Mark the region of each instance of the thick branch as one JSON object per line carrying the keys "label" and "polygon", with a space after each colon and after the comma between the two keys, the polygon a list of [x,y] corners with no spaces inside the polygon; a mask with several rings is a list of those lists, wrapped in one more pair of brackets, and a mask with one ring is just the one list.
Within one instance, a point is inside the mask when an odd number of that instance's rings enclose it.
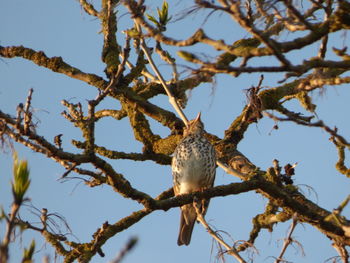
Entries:
{"label": "thick branch", "polygon": [[83,81],[93,86],[100,88],[107,86],[106,81],[102,78],[94,74],[85,73],[63,61],[62,57],[56,57],[48,58],[43,51],[35,51],[32,49],[21,46],[16,46],[6,47],[0,46],[0,56],[6,58],[21,57],[31,61],[39,66],[44,67],[56,72],[67,75],[69,77]]}

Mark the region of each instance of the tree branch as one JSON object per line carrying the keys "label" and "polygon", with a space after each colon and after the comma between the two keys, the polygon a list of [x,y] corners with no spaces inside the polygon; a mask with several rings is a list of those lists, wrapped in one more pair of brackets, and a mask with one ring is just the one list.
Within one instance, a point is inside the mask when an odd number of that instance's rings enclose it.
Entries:
{"label": "tree branch", "polygon": [[283,246],[279,256],[277,258],[275,262],[276,263],[280,263],[282,261],[286,261],[284,260],[283,259],[284,253],[285,253],[287,248],[293,241],[292,237],[291,236],[294,231],[295,228],[297,224],[297,219],[296,215],[293,215],[293,219],[291,224],[290,229],[286,238],[285,238]]}
{"label": "tree branch", "polygon": [[85,73],[78,69],[70,65],[63,61],[62,57],[56,57],[48,58],[43,51],[35,51],[32,49],[21,46],[14,46],[6,47],[0,46],[0,56],[6,58],[21,57],[31,61],[37,65],[52,70],[52,71],[67,75],[69,77],[80,80],[89,84],[90,85],[100,88],[107,86],[106,81],[102,78],[94,74],[89,73]]}

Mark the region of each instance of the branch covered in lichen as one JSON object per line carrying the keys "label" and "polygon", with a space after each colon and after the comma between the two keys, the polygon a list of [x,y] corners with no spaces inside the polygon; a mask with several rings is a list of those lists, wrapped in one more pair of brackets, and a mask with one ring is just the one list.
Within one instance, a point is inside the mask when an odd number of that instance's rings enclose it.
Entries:
{"label": "branch covered in lichen", "polygon": [[53,71],[56,72],[67,75],[69,77],[80,80],[98,88],[102,88],[106,83],[102,78],[94,74],[89,73],[85,73],[78,69],[68,64],[60,57],[56,57],[48,58],[43,51],[35,51],[32,49],[21,46],[14,46],[6,47],[0,46],[0,56],[6,58],[22,57],[23,58],[31,61],[39,66],[44,67]]}

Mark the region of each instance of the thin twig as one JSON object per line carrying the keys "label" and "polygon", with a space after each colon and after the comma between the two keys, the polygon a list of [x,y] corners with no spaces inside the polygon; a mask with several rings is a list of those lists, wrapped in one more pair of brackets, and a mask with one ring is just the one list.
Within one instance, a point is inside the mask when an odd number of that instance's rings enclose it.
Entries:
{"label": "thin twig", "polygon": [[2,262],[6,263],[9,257],[9,245],[11,241],[11,235],[13,235],[15,226],[16,217],[20,207],[20,204],[17,204],[13,203],[11,207],[11,212],[8,219],[7,220],[6,231],[2,242],[0,242],[0,262]]}
{"label": "thin twig", "polygon": [[94,105],[95,106],[96,106],[109,94],[111,90],[119,81],[121,76],[125,69],[125,65],[129,56],[130,50],[130,40],[127,36],[126,41],[126,43],[122,53],[122,61],[119,65],[116,74],[111,76],[111,78],[110,82],[107,87],[103,90],[103,92],[98,95],[96,99],[92,101]]}
{"label": "thin twig", "polygon": [[137,237],[131,237],[127,242],[124,248],[120,251],[118,255],[111,263],[120,263],[124,258],[134,247],[137,243],[138,241]]}
{"label": "thin twig", "polygon": [[[322,59],[325,59],[326,54],[327,50],[328,41],[329,39],[328,35],[325,35],[322,39],[321,43],[319,48],[318,57]],[[327,0],[327,5],[324,16],[324,21],[327,21],[329,18],[332,12],[332,8],[331,8],[333,0]],[[316,72],[322,72],[322,67],[321,69],[317,69]]]}
{"label": "thin twig", "polygon": [[30,88],[29,93],[27,97],[26,103],[24,109],[24,134],[27,135],[29,131],[31,123],[32,117],[32,112],[30,111],[32,96],[33,92],[33,88]]}
{"label": "thin twig", "polygon": [[283,246],[280,254],[276,260],[275,263],[280,263],[278,262],[284,261],[283,258],[284,253],[285,253],[287,248],[293,241],[292,237],[291,236],[297,224],[297,217],[295,213],[293,216],[293,217],[289,232],[286,238],[285,238]]}
{"label": "thin twig", "polygon": [[[188,121],[188,120],[184,113],[178,104],[175,98],[166,83],[166,82],[158,69],[155,64],[151,56],[148,48],[146,44],[145,43],[143,38],[141,38],[141,42],[140,44],[141,48],[145,54],[153,70],[157,76],[167,94],[170,103],[174,108],[185,124],[187,127]],[[139,32],[141,33],[141,29],[140,25],[138,25],[135,19],[135,24]]]}
{"label": "thin twig", "polygon": [[[313,31],[313,27],[312,26],[306,19],[294,6],[292,2],[293,1],[287,0],[283,0],[283,1],[285,5],[288,10],[289,11],[296,17],[299,22],[306,26],[306,28],[310,30],[311,31]],[[291,16],[290,16],[291,18],[293,17]]]}
{"label": "thin twig", "polygon": [[221,238],[217,235],[215,231],[213,231],[204,218],[203,214],[201,213],[200,204],[202,202],[197,202],[195,200],[193,204],[196,210],[197,215],[197,219],[205,228],[212,237],[223,246],[227,249],[227,253],[232,256],[236,258],[238,262],[242,263],[246,263],[246,261],[242,258],[234,247],[229,245]]}
{"label": "thin twig", "polygon": [[246,180],[247,179],[247,175],[242,173],[237,170],[230,167],[218,160],[217,159],[216,164],[220,167],[227,173],[239,178],[243,180]]}
{"label": "thin twig", "polygon": [[336,208],[337,213],[340,214],[341,214],[343,210],[348,204],[350,200],[350,195],[348,195],[344,201],[337,207],[339,208]]}
{"label": "thin twig", "polygon": [[[156,77],[152,75],[152,74],[148,72],[146,68],[144,68],[141,73],[142,73],[143,76],[148,78],[152,80],[153,81],[157,80],[156,79]],[[125,63],[128,68],[131,69],[132,69],[136,67],[128,60],[126,60],[126,63]],[[120,53],[119,55],[123,60],[124,58],[124,57],[123,53]]]}
{"label": "thin twig", "polygon": [[340,258],[341,258],[342,263],[349,263],[349,255],[347,250],[343,244],[340,244],[336,242],[332,244],[332,245],[338,253]]}
{"label": "thin twig", "polygon": [[77,164],[73,164],[68,170],[67,168],[67,171],[59,178],[62,179],[68,176],[68,174],[74,170],[77,166]]}
{"label": "thin twig", "polygon": [[322,120],[320,120],[316,122],[308,122],[306,121],[291,115],[290,113],[286,112],[285,113],[287,116],[287,118],[281,118],[274,115],[266,111],[262,114],[276,121],[291,121],[303,126],[314,127],[322,128],[324,130],[332,136],[331,138],[336,138],[338,143],[349,148],[350,148],[350,142],[349,142],[342,136],[338,134],[338,130],[336,127],[333,129],[326,125],[324,123]]}
{"label": "thin twig", "polygon": [[80,3],[85,12],[90,15],[97,17],[99,16],[99,12],[95,9],[93,5],[89,3],[85,0],[79,0]]}

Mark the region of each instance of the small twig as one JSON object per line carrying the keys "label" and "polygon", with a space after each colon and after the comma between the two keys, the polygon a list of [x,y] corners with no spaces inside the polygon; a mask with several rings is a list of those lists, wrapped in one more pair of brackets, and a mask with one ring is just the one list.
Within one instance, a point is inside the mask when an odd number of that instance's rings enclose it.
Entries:
{"label": "small twig", "polygon": [[274,55],[281,63],[281,64],[289,69],[292,69],[293,67],[291,63],[284,55],[280,50],[280,48],[275,40],[264,35],[262,31],[258,30],[253,24],[249,23],[249,20],[245,16],[242,11],[240,5],[240,1],[233,1],[230,8],[230,12],[232,17],[239,23],[241,27],[245,29],[251,34],[259,40],[266,45],[266,46]]}
{"label": "small twig", "polygon": [[123,50],[123,60],[118,66],[117,72],[113,76],[112,74],[110,82],[108,85],[94,100],[89,101],[88,112],[89,110],[89,116],[87,124],[87,128],[88,132],[86,133],[87,139],[88,144],[86,148],[86,153],[94,155],[95,127],[96,118],[95,115],[95,107],[110,93],[111,89],[115,87],[118,83],[125,69],[125,65],[130,53],[130,39],[127,35],[125,46]]}
{"label": "small twig", "polygon": [[[146,68],[144,68],[141,73],[143,73],[141,74],[145,76],[143,77],[146,77],[152,80],[153,81],[157,80],[155,79],[157,78],[150,73],[148,71]],[[128,60],[126,60],[126,63],[125,63],[128,68],[131,69],[132,69],[136,67]],[[124,57],[123,53],[120,53],[119,55],[123,60],[124,58]]]}
{"label": "small twig", "polygon": [[283,1],[285,5],[288,10],[293,16],[299,20],[299,22],[306,26],[306,28],[310,30],[311,31],[313,31],[313,27],[312,26],[298,10],[293,6],[292,1],[288,0],[283,0]]}
{"label": "small twig", "polygon": [[67,168],[67,171],[59,178],[61,179],[65,178],[70,172],[74,171],[74,170],[77,166],[77,164],[72,165],[68,170]]}
{"label": "small twig", "polygon": [[19,106],[18,104],[16,111],[17,109],[16,122],[16,128],[18,131],[21,123],[22,123],[23,107],[23,103],[19,103]]}
{"label": "small twig", "polygon": [[[325,35],[322,39],[319,49],[318,56],[319,58],[324,59],[326,55],[328,42],[329,38],[328,35]],[[333,0],[327,0],[327,5],[324,16],[324,21],[327,21],[329,18],[331,14],[332,10],[332,4]],[[316,69],[316,72],[322,72],[322,69]]]}
{"label": "small twig", "polygon": [[48,211],[46,208],[42,208],[41,213],[41,214],[40,218],[43,225],[43,229],[46,230],[47,228]]}
{"label": "small twig", "polygon": [[[145,54],[153,70],[157,76],[167,94],[170,103],[174,108],[185,124],[187,127],[188,121],[188,120],[184,113],[178,104],[175,98],[166,83],[166,82],[158,69],[155,64],[151,56],[148,48],[146,44],[145,43],[143,38],[141,38],[141,42],[140,44],[141,48]],[[135,20],[135,24],[139,32],[141,33],[141,28]]]}
{"label": "small twig", "polygon": [[16,221],[16,217],[20,207],[20,205],[13,203],[11,207],[11,212],[8,219],[7,220],[6,231],[2,242],[0,242],[0,262],[7,262],[7,261],[9,257],[8,251],[9,253],[9,245],[11,241],[11,235],[13,234],[15,226],[16,226],[15,221]]}
{"label": "small twig", "polygon": [[238,171],[239,170],[234,169],[230,167],[218,160],[216,162],[218,166],[222,168],[225,172],[239,178],[243,180],[246,180],[247,179],[247,175]]}
{"label": "small twig", "polygon": [[274,159],[273,162],[274,169],[276,176],[280,177],[281,175],[281,167],[279,165],[279,161],[276,159]]}
{"label": "small twig", "polygon": [[153,65],[155,65],[153,60],[151,56],[150,55],[149,51],[143,40],[141,42],[141,47],[150,63],[151,66],[154,71],[159,79],[167,94],[168,95],[170,104],[172,105],[181,118],[187,127],[188,121],[188,120],[181,108],[179,106],[176,100],[172,94],[164,79],[158,70],[158,68]]}
{"label": "small twig", "polygon": [[62,141],[61,136],[62,138],[63,134],[59,134],[54,137],[54,142],[57,147],[61,150],[62,150]]}
{"label": "small twig", "polygon": [[339,244],[335,242],[335,243],[332,244],[332,245],[338,253],[343,263],[349,263],[349,255],[347,250],[344,245],[340,244]]}
{"label": "small twig", "polygon": [[99,12],[95,9],[93,5],[89,3],[85,0],[79,0],[82,7],[87,14],[97,17],[99,16]]}
{"label": "small twig", "polygon": [[340,214],[341,214],[343,210],[348,204],[350,200],[350,195],[348,195],[346,199],[337,207],[339,208],[336,208],[337,213]]}
{"label": "small twig", "polygon": [[125,65],[129,56],[130,50],[130,40],[127,36],[125,46],[123,50],[122,57],[123,59],[121,63],[119,65],[116,74],[111,76],[111,80],[107,87],[103,90],[103,92],[98,95],[92,102],[94,106],[98,105],[109,93],[114,86],[119,82],[121,76],[125,69]]}
{"label": "small twig", "polygon": [[278,262],[284,261],[283,258],[284,253],[285,253],[287,248],[293,241],[293,240],[291,236],[296,226],[298,221],[297,220],[297,215],[295,214],[294,213],[293,217],[289,232],[287,236],[284,241],[284,243],[280,254],[276,260],[275,263],[280,263]]}
{"label": "small twig", "polygon": [[116,78],[113,74],[111,77],[111,80],[107,87],[92,101],[91,101],[95,106],[99,104],[109,93],[111,91],[112,87],[114,87],[117,82]]}
{"label": "small twig", "polygon": [[155,50],[163,60],[171,66],[173,70],[173,78],[176,85],[177,89],[179,89],[179,75],[177,69],[177,67],[175,61],[176,60],[171,57],[170,57],[169,53],[163,50],[161,46],[160,42],[157,42]]}
{"label": "small twig", "polygon": [[32,118],[32,114],[30,110],[31,103],[33,90],[32,87],[29,91],[24,109],[24,134],[27,135],[29,131],[30,126]]}
{"label": "small twig", "polygon": [[120,263],[129,252],[134,248],[138,241],[138,238],[136,237],[131,237],[127,242],[124,248],[120,251],[118,255],[111,263]]}
{"label": "small twig", "polygon": [[30,88],[29,91],[26,102],[24,112],[25,110],[25,113],[29,112],[30,107],[31,103],[32,96],[33,92],[33,88]]}
{"label": "small twig", "polygon": [[230,246],[221,238],[217,235],[215,231],[213,231],[204,218],[204,217],[201,211],[201,202],[194,201],[193,205],[196,210],[197,215],[197,219],[205,228],[208,232],[216,241],[227,249],[227,253],[232,256],[236,258],[238,262],[242,263],[246,263],[246,262],[239,254],[235,248]]}
{"label": "small twig", "polygon": [[325,220],[325,221],[329,221],[332,220],[338,224],[339,225],[343,224],[344,220],[344,219],[341,215],[342,212],[345,207],[346,207],[350,200],[350,195],[348,195],[344,201],[335,209],[333,209],[333,212],[326,217]]}
{"label": "small twig", "polygon": [[276,121],[291,121],[303,126],[316,127],[321,128],[331,135],[333,137],[337,139],[337,142],[349,148],[350,148],[350,142],[349,142],[342,136],[338,134],[338,132],[337,127],[333,129],[326,125],[324,123],[322,120],[315,122],[312,123],[295,117],[289,114],[287,118],[283,118],[277,117],[277,116],[265,111],[263,114],[268,117]]}

